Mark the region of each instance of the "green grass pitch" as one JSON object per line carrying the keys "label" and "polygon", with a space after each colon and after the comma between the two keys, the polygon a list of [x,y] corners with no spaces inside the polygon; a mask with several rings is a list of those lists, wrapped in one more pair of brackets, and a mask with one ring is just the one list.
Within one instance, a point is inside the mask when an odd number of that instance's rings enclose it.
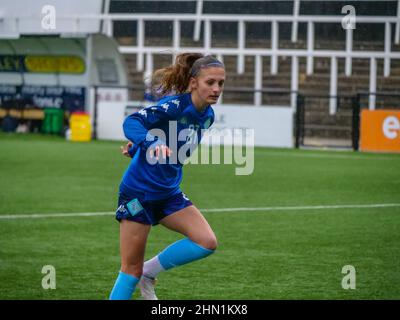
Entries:
{"label": "green grass pitch", "polygon": [[[162,299],[400,299],[400,155],[263,148],[255,148],[255,172],[248,176],[235,176],[235,165],[185,165],[182,189],[200,209],[231,208],[243,208],[242,211],[224,212],[203,211],[219,239],[218,251],[209,258],[160,274],[156,293]],[[71,143],[59,137],[35,135],[0,134],[0,299],[107,299],[119,269],[119,235],[118,223],[112,215],[35,218],[31,216],[17,219],[16,215],[99,212],[113,212],[116,208],[118,185],[129,160],[119,154],[120,142],[97,141],[89,143]],[[158,226],[151,231],[145,258],[151,257],[181,236]],[[41,268],[50,264],[56,268],[56,290],[43,290]],[[356,289],[342,289],[342,268],[346,265],[353,265],[356,271]],[[313,206],[365,205],[360,207],[330,208]],[[398,204],[391,207],[372,207],[368,204]],[[244,208],[269,207],[255,212]]]}

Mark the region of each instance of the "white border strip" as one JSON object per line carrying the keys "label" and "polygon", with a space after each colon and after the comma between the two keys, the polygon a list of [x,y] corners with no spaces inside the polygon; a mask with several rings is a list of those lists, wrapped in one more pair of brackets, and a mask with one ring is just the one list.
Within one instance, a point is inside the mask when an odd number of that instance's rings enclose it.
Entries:
{"label": "white border strip", "polygon": [[[201,212],[232,212],[255,211],[281,211],[316,210],[337,209],[356,208],[354,209],[371,208],[379,208],[396,207],[400,207],[400,203],[386,203],[382,204],[371,204],[359,205],[355,204],[351,205],[327,205],[305,206],[287,206],[279,207],[281,206],[273,207],[250,207],[228,208],[222,208],[200,209]],[[88,213],[64,213],[42,214],[22,214],[4,215],[0,215],[0,220],[20,219],[25,218],[34,219],[41,218],[64,217],[82,217],[101,216],[105,216],[114,215],[115,212],[90,212]]]}
{"label": "white border strip", "polygon": [[250,208],[252,207],[246,208],[247,207],[239,208],[232,208],[210,209],[204,209],[200,211],[205,212],[223,212],[246,211],[270,211],[301,210],[318,210],[333,209],[356,208],[371,208],[394,207],[400,207],[400,203],[388,203],[386,204],[378,204],[356,205],[325,205],[327,206],[322,205],[312,206],[300,206],[278,207],[260,207]]}

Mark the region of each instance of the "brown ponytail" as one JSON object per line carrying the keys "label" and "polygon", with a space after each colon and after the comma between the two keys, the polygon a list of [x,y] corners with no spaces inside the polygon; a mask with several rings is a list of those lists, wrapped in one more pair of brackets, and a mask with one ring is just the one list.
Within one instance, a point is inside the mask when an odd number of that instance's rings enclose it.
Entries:
{"label": "brown ponytail", "polygon": [[156,70],[153,76],[153,84],[157,87],[153,89],[155,89],[162,95],[164,95],[172,92],[176,94],[180,94],[185,92],[189,84],[189,81],[191,76],[190,71],[195,61],[204,56],[199,53],[182,53],[177,56],[174,64],[168,67]]}

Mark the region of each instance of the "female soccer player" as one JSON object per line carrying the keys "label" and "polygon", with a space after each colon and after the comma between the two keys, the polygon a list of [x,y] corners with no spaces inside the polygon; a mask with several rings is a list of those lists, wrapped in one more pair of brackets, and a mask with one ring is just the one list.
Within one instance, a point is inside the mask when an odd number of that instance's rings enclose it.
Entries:
{"label": "female soccer player", "polygon": [[[120,187],[118,208],[116,212],[116,218],[120,223],[120,241],[121,269],[109,297],[113,300],[130,299],[138,283],[144,300],[157,300],[154,290],[155,278],[160,272],[204,258],[213,253],[217,246],[216,236],[206,220],[200,212],[180,189],[183,161],[190,155],[201,140],[203,130],[209,128],[214,121],[214,112],[210,105],[216,103],[223,89],[225,78],[224,65],[212,56],[205,56],[195,53],[185,53],[178,55],[174,64],[166,68],[156,71],[156,75],[162,75],[161,90],[164,95],[174,92],[174,96],[168,96],[159,101],[157,105],[148,107],[127,117],[123,125],[124,134],[130,142],[121,152],[132,157],[130,164],[123,177]],[[169,246],[153,258],[143,263],[146,242],[151,226],[159,224],[186,236]],[[154,129],[160,134],[154,134]]]}

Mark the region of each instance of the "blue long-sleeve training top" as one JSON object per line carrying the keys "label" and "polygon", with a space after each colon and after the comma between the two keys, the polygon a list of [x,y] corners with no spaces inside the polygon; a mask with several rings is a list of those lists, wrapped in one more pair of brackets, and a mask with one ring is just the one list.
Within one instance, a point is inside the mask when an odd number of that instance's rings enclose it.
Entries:
{"label": "blue long-sleeve training top", "polygon": [[[207,106],[203,112],[198,112],[193,105],[190,92],[181,95],[169,96],[159,101],[157,105],[145,108],[127,117],[124,122],[123,129],[126,138],[134,143],[134,147],[130,151],[132,158],[129,166],[125,172],[120,187],[120,191],[128,196],[136,197],[140,195],[146,200],[159,200],[167,198],[180,192],[180,184],[182,180],[182,168],[184,159],[190,156],[201,140],[204,130],[209,128],[214,123],[214,112],[211,106]],[[155,159],[146,154],[149,148],[164,144],[172,149],[172,154],[164,163],[160,161],[155,163]],[[161,130],[156,133],[156,129]]]}

